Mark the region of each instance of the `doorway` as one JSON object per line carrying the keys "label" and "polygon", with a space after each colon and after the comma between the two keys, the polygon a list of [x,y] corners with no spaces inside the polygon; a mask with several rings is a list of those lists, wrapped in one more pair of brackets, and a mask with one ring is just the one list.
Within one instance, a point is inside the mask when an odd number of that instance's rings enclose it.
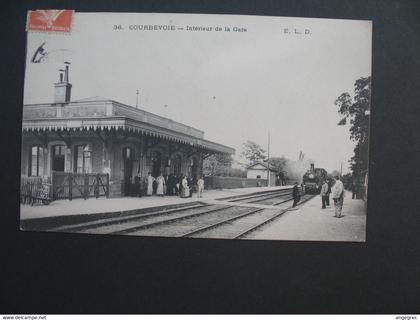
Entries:
{"label": "doorway", "polygon": [[191,171],[191,178],[194,180],[196,180],[198,176],[198,171],[199,167],[197,158],[192,158]]}
{"label": "doorway", "polygon": [[52,171],[63,172],[65,171],[65,158],[66,146],[62,145],[56,145],[52,147]]}
{"label": "doorway", "polygon": [[153,152],[152,153],[152,176],[156,178],[161,173],[162,157],[160,152],[155,151]]}
{"label": "doorway", "polygon": [[124,147],[123,150],[123,167],[124,187],[123,192],[124,196],[130,196],[131,194],[132,177],[133,163],[133,152],[132,148],[128,147]]}
{"label": "doorway", "polygon": [[181,156],[176,156],[173,160],[173,173],[176,177],[177,176],[181,175],[181,168],[182,160]]}

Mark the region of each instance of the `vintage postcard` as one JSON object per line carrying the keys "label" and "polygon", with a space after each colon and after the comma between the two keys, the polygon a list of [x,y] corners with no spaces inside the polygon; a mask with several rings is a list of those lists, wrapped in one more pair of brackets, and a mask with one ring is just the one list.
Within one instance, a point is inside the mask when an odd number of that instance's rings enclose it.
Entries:
{"label": "vintage postcard", "polygon": [[69,10],[33,10],[27,16],[27,48],[21,145],[20,230],[164,237],[330,241],[365,241],[371,84],[372,21],[257,16],[184,14],[124,13],[86,13]]}

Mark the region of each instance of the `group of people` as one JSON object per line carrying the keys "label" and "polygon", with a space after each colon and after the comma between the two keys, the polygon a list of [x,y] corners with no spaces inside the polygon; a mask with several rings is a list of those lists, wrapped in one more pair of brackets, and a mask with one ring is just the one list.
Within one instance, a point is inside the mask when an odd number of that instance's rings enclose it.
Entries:
{"label": "group of people", "polygon": [[[342,214],[342,210],[344,198],[344,184],[340,181],[339,176],[335,176],[335,182],[331,187],[331,184],[326,178],[323,182],[320,192],[322,205],[321,209],[326,209],[327,206],[330,206],[330,193],[332,196],[334,203],[335,212],[334,217],[341,218]],[[293,209],[299,203],[301,196],[301,192],[304,193],[304,185],[301,186],[301,190],[299,190],[298,182],[295,182],[294,186],[292,190],[293,202]]]}
{"label": "group of people", "polygon": [[335,176],[335,184],[331,187],[330,181],[325,180],[322,185],[320,194],[322,203],[322,209],[324,209],[330,205],[330,193],[332,196],[334,203],[335,212],[334,217],[340,218],[342,215],[342,210],[344,198],[344,184],[340,181],[339,176]]}
{"label": "group of people", "polygon": [[192,197],[193,192],[197,190],[197,197],[201,199],[204,188],[204,180],[202,176],[198,177],[198,179],[193,179],[183,174],[177,175],[171,174],[167,175],[163,175],[160,173],[154,178],[150,171],[145,179],[141,178],[140,174],[135,177],[135,183],[136,195],[140,197],[143,196],[149,196],[156,195],[161,197],[165,196],[178,196],[184,198]]}

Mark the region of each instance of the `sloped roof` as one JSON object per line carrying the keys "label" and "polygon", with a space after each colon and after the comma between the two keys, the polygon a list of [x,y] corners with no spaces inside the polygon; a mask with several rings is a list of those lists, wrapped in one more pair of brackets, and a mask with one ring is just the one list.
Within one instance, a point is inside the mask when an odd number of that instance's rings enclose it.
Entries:
{"label": "sloped roof", "polygon": [[[260,165],[264,167],[266,169],[268,169],[269,165],[265,162],[256,162],[252,164],[246,167],[248,168],[245,169],[250,169],[258,165]],[[269,169],[271,172],[272,171],[277,171],[271,166]]]}
{"label": "sloped roof", "polygon": [[235,154],[235,149],[212,141],[205,140],[203,131],[165,117],[128,105],[123,104],[107,98],[99,96],[95,96],[69,102],[64,108],[53,103],[35,104],[24,104],[23,112],[22,131],[54,131],[99,130],[109,129],[122,130],[126,130],[186,144],[216,152],[231,154]]}

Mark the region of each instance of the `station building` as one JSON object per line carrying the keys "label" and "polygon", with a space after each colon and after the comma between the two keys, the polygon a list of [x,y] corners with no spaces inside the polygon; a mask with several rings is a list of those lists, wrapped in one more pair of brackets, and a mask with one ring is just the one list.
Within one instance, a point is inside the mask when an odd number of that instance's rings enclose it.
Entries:
{"label": "station building", "polygon": [[269,182],[269,186],[274,186],[276,185],[277,177],[277,171],[266,163],[267,162],[255,162],[247,167],[246,170],[247,175],[247,179],[261,179],[265,181],[268,183],[267,179],[268,177],[268,173],[269,171],[270,178]]}
{"label": "station building", "polygon": [[28,104],[23,107],[21,170],[22,176],[36,176],[48,179],[54,172],[93,173],[109,173],[110,191],[111,196],[128,195],[127,185],[131,183],[137,174],[145,178],[150,171],[154,177],[161,173],[178,175],[182,173],[194,178],[202,173],[203,160],[210,155],[217,153],[232,154],[236,151],[228,146],[205,140],[203,131],[140,109],[101,97],[97,97],[71,101],[71,85],[69,81],[69,71],[68,64],[60,75],[59,82],[54,84],[54,103]]}

